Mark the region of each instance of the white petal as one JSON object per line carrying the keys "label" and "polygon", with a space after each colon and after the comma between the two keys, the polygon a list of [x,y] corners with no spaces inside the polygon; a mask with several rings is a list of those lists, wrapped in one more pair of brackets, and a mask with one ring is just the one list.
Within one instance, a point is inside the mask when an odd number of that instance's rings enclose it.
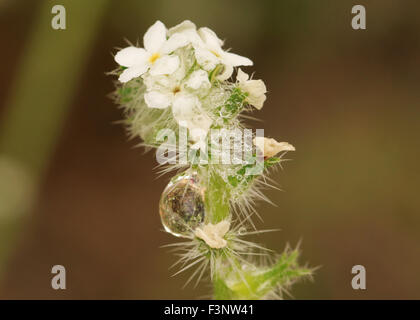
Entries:
{"label": "white petal", "polygon": [[215,225],[215,232],[221,237],[222,237],[229,231],[230,227],[230,222],[226,220],[224,220]]}
{"label": "white petal", "polygon": [[266,86],[262,80],[253,80],[255,79],[248,80],[249,76],[240,69],[239,69],[237,74],[238,86],[241,90],[247,93],[246,101],[251,105],[260,110],[263,106],[266,99],[265,93],[267,92]]}
{"label": "white petal", "polygon": [[278,152],[285,151],[294,151],[296,150],[295,147],[287,142],[279,142],[277,146],[277,150],[281,150]]}
{"label": "white petal", "polygon": [[199,46],[203,46],[204,44],[197,31],[196,28],[195,24],[188,20],[185,20],[185,21],[172,28],[168,30],[168,35],[171,36],[178,33],[183,35],[187,38],[188,42],[194,45]]}
{"label": "white petal", "polygon": [[278,142],[274,139],[272,139],[264,137],[254,137],[253,141],[257,148],[261,150],[266,158],[270,158],[283,151],[295,151],[295,150],[294,146],[286,142]]}
{"label": "white petal", "polygon": [[213,70],[216,66],[216,65],[220,63],[220,59],[213,54],[213,53],[206,49],[201,47],[195,47],[195,54],[198,64],[208,71]]}
{"label": "white petal", "polygon": [[177,93],[173,101],[172,109],[174,117],[178,122],[183,121],[189,122],[192,118],[194,114],[194,110],[196,106],[200,104],[200,103],[197,97],[189,94]]}
{"label": "white petal", "polygon": [[148,107],[153,108],[163,109],[169,107],[171,103],[172,98],[169,94],[165,94],[157,91],[150,91],[146,93],[145,92],[144,97],[145,101],[148,106]]}
{"label": "white petal", "polygon": [[237,74],[236,79],[240,82],[244,82],[248,80],[249,79],[249,75],[244,72],[239,68]]}
{"label": "white petal", "polygon": [[171,56],[164,56],[156,60],[156,61],[152,67],[151,66],[150,74],[154,76],[159,75],[166,75],[171,74],[179,68],[180,62],[179,57],[175,55]]}
{"label": "white petal", "polygon": [[171,53],[177,49],[185,46],[189,44],[190,43],[188,39],[185,35],[180,33],[177,33],[173,35],[165,42],[160,50],[162,53],[167,54]]}
{"label": "white petal", "polygon": [[261,94],[263,95],[253,96],[251,95],[246,98],[246,101],[251,105],[255,107],[256,109],[261,110],[263,106],[266,99],[266,95],[265,94]]}
{"label": "white petal", "polygon": [[172,107],[172,111],[175,119],[177,120],[179,124],[189,129],[191,138],[193,141],[197,141],[203,139],[207,134],[212,123],[211,119],[201,108],[201,104],[197,97],[189,94],[178,93],[175,97]]}
{"label": "white petal", "polygon": [[205,87],[207,88],[211,86],[209,79],[208,73],[206,71],[199,69],[201,70],[194,71],[190,76],[187,82],[186,83],[187,86],[195,90],[200,88],[201,87]]}
{"label": "white petal", "polygon": [[138,65],[131,67],[128,68],[123,71],[119,77],[119,81],[123,83],[125,83],[131,80],[140,76],[146,72],[148,67],[147,63],[142,65]]}
{"label": "white petal", "polygon": [[247,80],[247,81],[240,83],[239,86],[242,90],[248,93],[248,95],[246,99],[247,102],[252,105],[258,109],[261,109],[266,99],[266,95],[265,94],[267,91],[266,87],[263,81],[261,80]]}
{"label": "white petal", "polygon": [[166,28],[164,24],[160,21],[156,21],[155,24],[150,27],[145,34],[143,40],[145,49],[150,53],[154,53],[158,52],[166,40]]}
{"label": "white petal", "polygon": [[190,139],[195,142],[198,142],[192,146],[195,148],[200,147],[201,147],[202,150],[205,145],[206,145],[205,139],[207,135],[208,131],[208,128],[194,127],[191,124],[187,127],[189,127],[190,133]]}
{"label": "white petal", "polygon": [[127,67],[132,67],[132,66],[144,63],[146,60],[148,55],[146,51],[142,48],[139,48],[131,46],[132,47],[128,47],[121,50],[116,54],[114,58],[117,63],[122,66]]}
{"label": "white petal", "polygon": [[196,30],[189,29],[191,30],[185,30],[182,34],[187,37],[189,44],[190,42],[193,46],[197,46],[204,47],[204,44],[202,40],[198,34]]}
{"label": "white petal", "polygon": [[141,78],[143,78],[143,82],[147,89],[147,91],[159,91],[164,92],[169,91],[176,85],[167,75],[153,76],[149,74],[151,73],[147,73]]}
{"label": "white petal", "polygon": [[263,106],[266,99],[266,95],[265,94],[257,97],[247,98],[247,102],[251,105],[255,107],[256,109],[261,110]]}
{"label": "white petal", "polygon": [[195,128],[199,128],[205,131],[207,133],[211,126],[213,121],[212,120],[203,110],[199,110],[202,112],[195,114],[195,115],[192,120],[192,126]]}
{"label": "white petal", "polygon": [[196,25],[192,22],[189,20],[184,20],[184,21],[173,27],[168,30],[168,36],[170,36],[176,33],[181,33],[188,30],[196,30]]}
{"label": "white petal", "polygon": [[216,78],[221,81],[224,81],[230,78],[233,72],[233,67],[229,65],[223,65],[224,68],[221,74],[219,74]]}
{"label": "white petal", "polygon": [[210,247],[215,248],[222,248],[226,246],[228,242],[223,238],[228,231],[230,227],[229,221],[225,220],[214,225],[210,223],[205,225],[201,227],[196,228],[195,235],[196,237],[200,238],[206,242]]}
{"label": "white petal", "polygon": [[221,58],[223,62],[223,63],[234,67],[239,66],[252,66],[253,64],[253,62],[249,59],[245,57],[232,53],[228,52],[224,52],[221,54]]}
{"label": "white petal", "polygon": [[198,33],[204,42],[211,50],[218,49],[223,45],[223,41],[217,37],[216,33],[210,29],[206,27],[205,27],[198,29]]}
{"label": "white petal", "polygon": [[[202,111],[204,110],[200,110],[200,112],[196,113],[195,114],[192,118],[190,122],[191,131],[195,129],[197,133],[202,132],[198,134],[196,138],[193,139],[197,140],[203,136],[204,135],[200,134],[203,133],[207,134],[211,126],[213,121],[212,120],[207,114]],[[200,131],[196,130],[199,129]]]}

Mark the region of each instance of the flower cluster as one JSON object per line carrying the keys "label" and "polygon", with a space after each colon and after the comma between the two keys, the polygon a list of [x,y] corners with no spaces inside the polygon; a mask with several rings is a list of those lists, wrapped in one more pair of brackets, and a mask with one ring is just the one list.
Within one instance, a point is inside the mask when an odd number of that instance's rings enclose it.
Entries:
{"label": "flower cluster", "polygon": [[[207,153],[207,148],[211,149],[210,156],[220,155],[224,157],[225,148],[219,143],[219,139],[230,144],[230,139],[247,136],[240,116],[243,111],[261,110],[265,102],[267,90],[263,80],[253,79],[240,68],[254,65],[250,59],[223,49],[224,42],[211,29],[204,27],[198,29],[191,21],[187,20],[169,29],[159,20],[149,28],[143,38],[144,49],[132,45],[117,52],[114,58],[120,67],[112,73],[118,75],[116,101],[124,107],[127,126],[132,137],[140,137],[146,147],[158,148],[167,143],[164,139],[168,129],[178,132],[183,128],[187,131],[186,139],[188,154]],[[214,296],[223,299],[257,299],[275,296],[275,292],[281,296],[281,292],[299,277],[312,274],[309,269],[299,267],[296,262],[298,255],[297,250],[287,250],[270,263],[257,263],[251,258],[258,255],[268,256],[268,251],[259,245],[242,239],[246,235],[256,233],[247,229],[254,227],[250,216],[255,213],[254,202],[258,199],[267,200],[260,188],[270,186],[266,176],[270,168],[281,163],[284,153],[296,150],[291,144],[252,134],[240,144],[240,154],[245,153],[248,159],[230,162],[188,162],[180,166],[168,161],[168,168],[164,172],[175,169],[186,169],[174,177],[163,192],[160,203],[160,214],[165,230],[173,235],[186,238],[187,242],[173,244],[183,249],[178,262],[182,271],[200,265],[193,274],[200,279],[209,265],[214,287]],[[237,152],[236,148],[228,148],[228,155],[236,159]],[[209,133],[219,129],[221,133],[215,140]],[[175,137],[182,141],[182,135],[177,133]],[[236,70],[236,80],[232,79]]]}
{"label": "flower cluster", "polygon": [[[145,86],[144,101],[148,108],[162,109],[171,108],[173,117],[179,125],[188,128],[192,141],[198,141],[206,136],[208,131],[215,120],[211,110],[213,106],[211,99],[215,96],[225,94],[221,84],[232,76],[234,67],[243,66],[250,66],[254,63],[248,58],[223,50],[223,42],[211,29],[204,27],[197,30],[196,26],[191,22],[187,20],[168,30],[162,22],[158,21],[148,29],[143,38],[144,48],[130,46],[119,51],[115,56],[115,60],[123,69],[119,76],[119,82],[124,83],[140,78]],[[260,110],[265,100],[266,87],[261,80],[249,80],[249,76],[239,69],[237,78],[238,86],[246,96],[246,101]],[[211,81],[218,81],[217,85],[212,84]]]}

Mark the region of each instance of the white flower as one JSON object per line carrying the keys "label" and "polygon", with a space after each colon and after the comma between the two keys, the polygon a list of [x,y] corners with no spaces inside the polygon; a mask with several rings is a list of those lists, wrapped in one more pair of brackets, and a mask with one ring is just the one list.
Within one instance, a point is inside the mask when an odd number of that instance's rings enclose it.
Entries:
{"label": "white flower", "polygon": [[190,43],[194,46],[202,46],[203,44],[202,40],[198,34],[196,27],[196,25],[192,22],[188,20],[186,20],[168,30],[168,36],[171,36],[177,34],[181,34],[187,38],[189,43]]}
{"label": "white flower", "polygon": [[197,32],[195,24],[187,20],[170,29],[169,33],[173,35],[178,34],[184,35],[193,46],[195,51],[195,55],[198,63],[207,71],[213,70],[217,65],[222,64],[224,67],[223,73],[218,76],[218,80],[226,80],[232,75],[233,67],[242,66],[250,66],[254,64],[250,59],[236,54],[225,51],[222,49],[223,43],[212,30],[206,27],[200,28]]}
{"label": "white flower", "polygon": [[227,241],[224,238],[225,234],[229,231],[230,225],[230,221],[224,220],[214,225],[211,223],[206,224],[203,228],[198,227],[195,231],[195,236],[205,241],[207,245],[213,248],[218,249],[223,248],[227,245]]}
{"label": "white flower", "polygon": [[187,82],[186,81],[186,86],[196,90],[202,87],[205,88],[210,88],[211,84],[209,80],[209,76],[207,72],[203,70],[199,69],[201,70],[194,71],[190,76]]}
{"label": "white flower", "polygon": [[218,77],[222,80],[225,80],[230,77],[233,71],[233,67],[242,66],[250,66],[254,63],[249,59],[245,57],[232,53],[222,50],[223,41],[219,39],[215,33],[209,28],[203,27],[198,30],[198,34],[199,34],[203,42],[203,46],[195,47],[195,52],[198,63],[203,66],[206,70],[211,70],[215,68],[217,64],[223,64],[225,68],[224,72]]}
{"label": "white flower", "polygon": [[244,72],[239,68],[237,78],[239,84],[239,88],[244,92],[249,93],[245,100],[251,105],[259,110],[263,107],[266,97],[265,93],[267,92],[265,84],[262,80],[249,80],[249,75]]}
{"label": "white flower", "polygon": [[166,36],[167,31],[165,26],[162,22],[158,21],[148,29],[143,38],[144,48],[145,49],[131,46],[121,50],[115,55],[115,61],[120,65],[126,68],[119,77],[119,81],[124,83],[140,76],[150,69],[150,74],[157,75],[172,74],[178,68],[180,63],[179,58],[175,55],[168,55],[175,50],[188,44],[188,39],[180,33],[172,35],[168,40]]}
{"label": "white flower", "polygon": [[263,152],[264,156],[264,158],[270,158],[283,151],[295,151],[295,148],[290,144],[286,142],[278,142],[274,139],[272,139],[264,137],[256,137],[252,140],[257,147],[259,149]]}
{"label": "white flower", "polygon": [[197,92],[198,89],[207,92],[211,85],[209,81],[207,72],[203,70],[195,70],[189,77],[185,78],[186,70],[181,67],[170,76],[144,76],[144,82],[148,91],[143,96],[148,107],[162,109],[172,107],[172,112],[175,119],[182,126],[187,127],[190,131],[190,136],[193,141],[199,141],[205,137],[213,121],[202,108],[198,95],[201,91]]}

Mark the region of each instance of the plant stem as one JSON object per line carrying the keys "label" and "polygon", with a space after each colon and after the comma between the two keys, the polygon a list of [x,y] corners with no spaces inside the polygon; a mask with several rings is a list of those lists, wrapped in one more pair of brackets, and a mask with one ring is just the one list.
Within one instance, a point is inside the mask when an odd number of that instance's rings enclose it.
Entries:
{"label": "plant stem", "polygon": [[[208,180],[208,185],[206,189],[205,205],[206,209],[206,217],[207,223],[217,224],[222,221],[230,218],[230,193],[226,182],[218,175],[214,173],[210,173],[210,176]],[[213,282],[214,299],[229,299],[229,288],[227,288],[224,282],[219,276],[216,271]]]}
{"label": "plant stem", "polygon": [[230,214],[229,191],[226,184],[222,178],[216,174],[211,174],[209,179],[209,183],[207,187],[205,204],[206,206],[207,218],[209,222],[215,224],[229,218]]}

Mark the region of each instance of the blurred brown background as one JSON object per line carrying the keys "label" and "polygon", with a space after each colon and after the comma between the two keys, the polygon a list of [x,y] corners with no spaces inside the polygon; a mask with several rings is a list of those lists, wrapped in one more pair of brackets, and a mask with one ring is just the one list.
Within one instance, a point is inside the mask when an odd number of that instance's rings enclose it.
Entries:
{"label": "blurred brown background", "polygon": [[[174,272],[168,268],[176,258],[159,247],[177,240],[162,231],[157,208],[160,194],[170,177],[156,178],[154,155],[133,146],[139,141],[128,141],[123,126],[114,123],[122,118],[122,113],[107,96],[113,89],[113,78],[104,74],[115,67],[112,55],[117,47],[125,46],[124,37],[135,42],[157,18],[170,27],[186,19],[215,30],[235,52],[252,58],[255,66],[247,69],[266,82],[269,92],[268,99],[254,127],[264,128],[267,135],[293,143],[297,149],[283,170],[273,175],[285,192],[270,190],[267,194],[279,207],[262,204],[258,208],[265,221],[258,228],[281,228],[280,232],[258,236],[256,240],[280,252],[288,242],[294,246],[302,239],[302,261],[320,267],[312,282],[299,283],[292,292],[297,299],[420,299],[420,215],[419,179],[420,99],[420,3],[416,1],[331,1],[289,0],[285,1],[205,0],[149,1],[76,0],[52,1],[0,0],[1,67],[0,102],[0,298],[105,299],[174,299],[207,297],[210,289],[207,282],[181,289],[188,275],[170,276]],[[366,5],[368,30],[356,31],[351,28],[351,7],[356,4]],[[63,4],[67,10],[67,31],[55,31],[50,26],[53,4]],[[351,288],[351,266],[363,264],[367,270],[367,291],[356,291]],[[51,266],[63,264],[67,271],[67,291],[51,290]]]}

